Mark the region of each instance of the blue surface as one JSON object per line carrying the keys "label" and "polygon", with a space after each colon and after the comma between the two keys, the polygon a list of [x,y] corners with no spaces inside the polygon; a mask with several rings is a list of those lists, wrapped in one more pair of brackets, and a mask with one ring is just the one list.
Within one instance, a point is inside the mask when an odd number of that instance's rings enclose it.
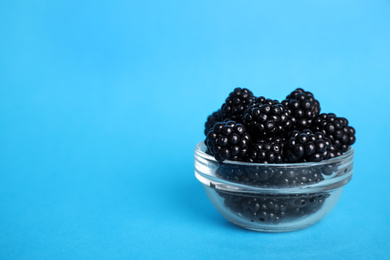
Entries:
{"label": "blue surface", "polygon": [[[3,1],[0,8],[0,259],[227,259],[269,259],[390,259],[390,209],[388,157],[390,118],[389,114],[390,76],[390,1],[97,1]],[[298,86],[312,91],[320,101],[323,111],[347,117],[357,131],[354,178],[346,187],[335,209],[315,226],[296,232],[277,234],[256,233],[238,228],[224,220],[212,206],[193,172],[193,150],[197,142],[203,139],[203,125],[207,115],[217,109],[234,87],[247,87],[256,94],[281,99]]]}

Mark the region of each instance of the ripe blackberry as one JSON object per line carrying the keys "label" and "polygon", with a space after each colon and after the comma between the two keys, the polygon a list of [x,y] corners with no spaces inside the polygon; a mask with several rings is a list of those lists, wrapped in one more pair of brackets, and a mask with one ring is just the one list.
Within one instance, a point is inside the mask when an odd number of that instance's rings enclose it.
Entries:
{"label": "ripe blackberry", "polygon": [[219,122],[215,123],[212,129],[208,133],[205,142],[209,153],[214,156],[216,160],[220,161],[227,160],[232,160],[236,161],[242,159],[247,153],[249,146],[250,141],[250,137],[245,130],[245,127],[241,124],[234,121],[228,120],[223,121],[225,122]]}
{"label": "ripe blackberry", "polygon": [[206,136],[210,130],[214,125],[215,123],[223,121],[222,119],[221,112],[219,109],[218,111],[216,111],[210,115],[209,115],[205,124],[205,128],[204,132]]}
{"label": "ripe blackberry", "polygon": [[274,136],[289,131],[292,126],[292,123],[289,117],[289,113],[283,105],[276,100],[266,99],[264,97],[260,97],[253,101],[245,111],[244,115],[243,120],[244,125],[246,126],[253,136],[261,137]]}
{"label": "ripe blackberry", "polygon": [[276,224],[280,223],[286,216],[285,212],[287,209],[288,201],[282,200],[264,195],[258,195],[250,196],[249,194],[241,193],[233,193],[235,194],[219,191],[216,192],[224,199],[225,206],[235,213],[242,217],[249,219],[253,222],[271,223]]}
{"label": "ripe blackberry", "polygon": [[331,148],[330,158],[336,157],[347,151],[350,146],[355,143],[356,139],[355,134],[355,129],[349,125],[348,119],[342,117],[338,117],[333,113],[322,113],[314,119],[313,124],[313,129],[320,132],[324,133],[327,138],[329,138],[332,144],[332,150]]}
{"label": "ripe blackberry", "polygon": [[269,224],[277,224],[284,220],[289,221],[312,214],[319,210],[330,195],[326,193],[304,194],[297,194],[276,196],[268,195],[253,195],[242,193],[230,193],[221,191],[217,191],[220,197],[224,199],[224,205],[239,216],[246,218],[253,222]]}
{"label": "ripe blackberry", "polygon": [[320,209],[326,200],[330,195],[327,193],[316,193],[312,194],[297,194],[288,196],[285,200],[287,205],[286,215],[292,218],[301,217],[306,215],[306,214],[310,215],[314,213]]}
{"label": "ripe blackberry", "polygon": [[317,183],[325,179],[322,174],[329,175],[333,173],[333,168],[329,169],[322,166],[307,168],[270,167],[261,165],[259,166],[247,165],[249,166],[241,165],[220,164],[216,171],[216,175],[221,178],[231,181],[244,184],[271,187],[294,187],[309,184]]}
{"label": "ripe blackberry", "polygon": [[246,159],[247,162],[256,163],[284,163],[283,150],[284,142],[284,138],[280,137],[271,137],[262,139],[264,138],[259,139],[252,143],[251,148]]}
{"label": "ripe blackberry", "polygon": [[288,162],[318,162],[325,159],[329,159],[329,152],[331,145],[330,140],[321,132],[316,132],[314,135],[311,130],[307,129],[302,131],[294,130],[290,133],[290,137],[285,146],[284,152],[286,158]]}
{"label": "ripe blackberry", "polygon": [[250,184],[253,182],[252,181],[248,176],[246,167],[244,167],[240,165],[220,164],[219,164],[217,169],[216,170],[216,175],[224,179],[235,182],[240,183],[246,184]]}
{"label": "ripe blackberry", "polygon": [[252,92],[249,90],[245,88],[235,88],[233,92],[232,91],[226,99],[225,102],[221,107],[221,115],[223,119],[227,119],[228,118],[237,122],[242,123],[243,115],[245,110],[249,105],[255,98]]}
{"label": "ripe blackberry", "polygon": [[298,88],[290,93],[286,98],[286,99],[281,102],[288,110],[290,114],[290,117],[294,126],[294,128],[299,130],[309,128],[311,124],[313,119],[320,113],[320,106],[319,101],[315,99],[312,93],[304,90],[302,88]]}
{"label": "ripe blackberry", "polygon": [[298,169],[300,168],[294,169],[288,169],[288,168],[281,170],[282,169],[277,170],[267,182],[268,186],[273,187],[294,187],[304,185],[317,183],[324,180],[320,167],[313,167],[309,169],[307,168]]}

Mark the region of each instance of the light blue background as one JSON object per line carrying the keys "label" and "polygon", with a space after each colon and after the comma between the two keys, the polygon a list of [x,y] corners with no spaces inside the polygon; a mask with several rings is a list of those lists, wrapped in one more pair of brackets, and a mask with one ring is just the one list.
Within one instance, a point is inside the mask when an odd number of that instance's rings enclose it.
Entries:
{"label": "light blue background", "polygon": [[[97,1],[4,1],[0,1],[0,259],[260,259],[390,259],[390,208],[388,159],[389,155],[390,35],[390,1]],[[220,216],[210,203],[193,173],[193,150],[197,142],[203,139],[203,125],[208,115],[219,107],[234,87],[247,87],[257,94],[281,100],[298,86],[312,91],[320,101],[323,111],[347,117],[357,131],[354,178],[346,187],[335,209],[316,225],[298,232],[275,234],[256,233],[235,227]]]}

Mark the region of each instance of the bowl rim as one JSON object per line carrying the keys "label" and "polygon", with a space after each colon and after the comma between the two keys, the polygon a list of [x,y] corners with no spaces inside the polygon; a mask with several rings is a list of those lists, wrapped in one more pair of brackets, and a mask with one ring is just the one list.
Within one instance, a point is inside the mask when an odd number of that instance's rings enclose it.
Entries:
{"label": "bowl rim", "polygon": [[[204,141],[200,141],[196,146],[195,151],[195,177],[204,185],[214,189],[223,190],[227,192],[234,192],[272,194],[297,194],[308,193],[327,192],[342,187],[351,180],[353,173],[353,160],[354,150],[351,146],[348,151],[340,156],[330,159],[317,162],[293,163],[274,164],[256,163],[252,163],[226,160],[221,163],[217,161],[214,157],[204,152],[201,148],[205,148]],[[274,187],[245,184],[224,179],[218,176],[198,171],[196,165],[198,163],[207,163],[207,160],[214,164],[220,164],[241,165],[245,167],[255,166],[270,167],[297,168],[314,167],[336,163],[341,164],[344,162],[350,163],[352,167],[350,167],[348,171],[344,172],[340,175],[330,177],[320,182],[316,183],[290,187],[282,186],[272,186]]]}
{"label": "bowl rim", "polygon": [[315,166],[325,165],[340,162],[345,160],[351,157],[353,157],[354,153],[354,149],[351,145],[348,150],[348,151],[337,157],[336,157],[318,162],[311,162],[289,163],[276,164],[272,163],[254,163],[238,161],[225,160],[222,162],[218,162],[213,156],[208,154],[201,149],[203,145],[205,147],[204,141],[201,141],[196,145],[195,150],[196,153],[199,153],[199,155],[208,160],[214,161],[215,163],[224,164],[240,165],[247,166],[256,166],[279,167],[284,167],[286,168],[293,167],[295,168],[300,166],[304,167]]}

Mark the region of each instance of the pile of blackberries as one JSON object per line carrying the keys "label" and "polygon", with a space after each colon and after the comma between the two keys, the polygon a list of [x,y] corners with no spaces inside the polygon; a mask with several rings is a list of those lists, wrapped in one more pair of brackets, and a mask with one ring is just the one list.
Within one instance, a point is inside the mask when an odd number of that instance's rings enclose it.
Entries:
{"label": "pile of blackberries", "polygon": [[246,218],[252,222],[268,224],[278,224],[287,219],[291,221],[314,213],[319,210],[330,195],[326,193],[304,194],[276,195],[262,195],[264,196],[235,193],[231,193],[222,191],[217,191],[219,195],[223,198],[225,206],[240,216]]}
{"label": "pile of blackberries", "polygon": [[339,156],[345,152],[355,141],[355,129],[350,126],[347,118],[339,117],[332,113],[321,113],[320,103],[312,93],[299,88],[287,95],[285,100],[281,101],[266,98],[262,96],[256,98],[251,91],[247,89],[236,88],[226,99],[221,108],[210,115],[207,119],[205,126],[207,153],[211,154],[220,162],[228,160],[258,163],[282,163],[317,162]]}
{"label": "pile of blackberries", "polygon": [[[292,167],[292,163],[313,162],[318,162],[339,156],[348,151],[349,147],[355,142],[355,129],[350,126],[346,118],[338,117],[333,113],[321,113],[320,103],[312,93],[299,88],[290,93],[283,101],[254,96],[250,90],[237,88],[231,92],[222,106],[208,117],[205,127],[207,153],[213,156],[218,161],[217,176],[230,181],[250,185],[258,185],[266,187],[293,187],[317,183],[323,181],[327,175],[333,174],[337,170],[338,164],[321,164],[310,167]],[[325,201],[329,197],[328,193],[278,195],[234,193],[216,190],[218,194],[224,201],[225,206],[237,214],[247,218],[253,222],[271,223],[276,224],[286,219],[291,219],[314,213],[320,209]],[[247,162],[260,164],[226,164],[225,160]],[[266,164],[284,164],[284,166],[270,167]]]}

